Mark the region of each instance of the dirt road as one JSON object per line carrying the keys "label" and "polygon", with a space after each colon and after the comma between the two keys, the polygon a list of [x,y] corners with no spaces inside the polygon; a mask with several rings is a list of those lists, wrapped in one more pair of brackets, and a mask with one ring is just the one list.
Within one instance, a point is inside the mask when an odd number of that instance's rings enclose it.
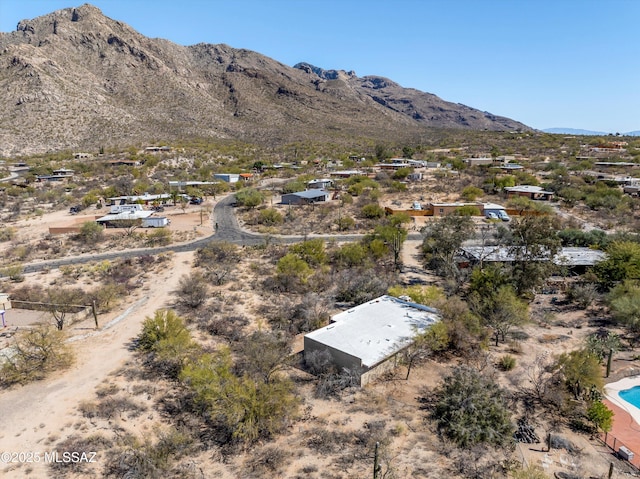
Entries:
{"label": "dirt road", "polygon": [[[139,333],[141,324],[145,317],[150,316],[158,309],[169,306],[172,299],[171,293],[176,287],[181,276],[189,271],[193,256],[192,252],[176,253],[172,263],[152,282],[154,286],[132,298],[127,298],[128,304],[114,313],[101,319],[105,326],[112,322],[110,326],[72,342],[77,356],[75,366],[49,379],[0,393],[0,414],[2,425],[0,436],[0,452],[49,452],[54,445],[46,445],[48,437],[62,439],[67,435],[60,432],[70,425],[81,401],[92,398],[96,387],[111,373],[123,365],[133,354],[130,349],[131,342]],[[21,468],[13,470],[5,464],[0,463],[0,475],[4,478],[24,478],[26,465]],[[33,471],[29,477],[49,477],[45,464],[31,464]],[[100,460],[99,453],[96,459]]]}

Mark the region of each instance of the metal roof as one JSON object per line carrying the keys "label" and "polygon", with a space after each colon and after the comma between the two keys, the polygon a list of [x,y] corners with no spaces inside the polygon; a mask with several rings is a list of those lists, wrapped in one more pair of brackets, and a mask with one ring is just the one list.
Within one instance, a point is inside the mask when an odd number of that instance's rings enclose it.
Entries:
{"label": "metal roof", "polygon": [[307,190],[299,192],[291,193],[282,195],[283,197],[291,195],[303,198],[310,199],[321,197],[328,197],[329,193],[325,190],[319,189],[310,189],[312,190]]}
{"label": "metal roof", "polygon": [[127,211],[119,213],[109,214],[95,220],[98,222],[102,222],[124,220],[131,220],[147,218],[153,214],[153,211],[147,211],[145,210],[141,211]]}
{"label": "metal roof", "polygon": [[553,194],[553,191],[544,191],[541,187],[532,185],[518,185],[520,186],[508,187],[504,187],[504,190],[510,192],[536,193],[539,194]]}
{"label": "metal roof", "polygon": [[385,295],[333,316],[331,324],[310,333],[305,336],[327,346],[360,359],[363,366],[370,368],[383,361],[408,345],[415,336],[440,319],[437,310],[421,305],[401,300],[391,296]]}
{"label": "metal roof", "polygon": [[[561,266],[592,266],[598,262],[606,259],[606,253],[602,251],[584,247],[562,247],[553,259],[554,264]],[[516,260],[516,256],[512,247],[504,246],[469,246],[461,248],[461,254],[466,257],[474,261],[493,262],[512,262]],[[539,261],[549,260],[547,255],[538,258]]]}

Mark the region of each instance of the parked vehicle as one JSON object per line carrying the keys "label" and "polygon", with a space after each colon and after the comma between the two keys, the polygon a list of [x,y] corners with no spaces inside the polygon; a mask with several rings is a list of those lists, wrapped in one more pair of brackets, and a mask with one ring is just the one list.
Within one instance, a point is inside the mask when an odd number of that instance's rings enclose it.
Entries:
{"label": "parked vehicle", "polygon": [[84,209],[83,205],[75,205],[70,208],[69,213],[73,215],[77,214],[83,210]]}
{"label": "parked vehicle", "polygon": [[413,203],[412,208],[414,210],[419,211],[417,210],[422,210],[421,204],[417,201]]}
{"label": "parked vehicle", "polygon": [[498,220],[500,219],[496,213],[492,212],[487,212],[486,215],[485,215],[488,220]]}
{"label": "parked vehicle", "polygon": [[507,222],[511,220],[510,216],[504,211],[499,211],[497,214],[498,217],[503,221]]}
{"label": "parked vehicle", "polygon": [[194,205],[198,205],[202,204],[203,200],[201,197],[191,197],[189,202]]}

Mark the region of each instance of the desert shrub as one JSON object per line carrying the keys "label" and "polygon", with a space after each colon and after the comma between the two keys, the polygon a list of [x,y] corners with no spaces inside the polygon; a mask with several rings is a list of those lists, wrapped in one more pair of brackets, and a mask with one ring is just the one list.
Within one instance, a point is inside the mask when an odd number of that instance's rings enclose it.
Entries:
{"label": "desert shrub", "polygon": [[340,272],[337,276],[335,297],[336,301],[348,303],[353,305],[360,304],[385,294],[389,287],[390,279],[385,276],[371,270],[353,269]]}
{"label": "desert shrub", "polygon": [[505,355],[500,358],[499,363],[500,368],[504,371],[509,371],[514,369],[516,365],[516,358],[510,355]]}
{"label": "desert shrub", "polygon": [[16,230],[14,227],[4,227],[0,228],[0,242],[10,241],[14,239],[15,238]]}
{"label": "desert shrub", "polygon": [[104,228],[99,224],[94,221],[88,221],[83,223],[80,229],[78,236],[79,240],[83,243],[88,245],[92,245],[96,244],[104,239]]}
{"label": "desert shrub", "polygon": [[274,477],[280,475],[288,464],[291,456],[291,451],[285,450],[276,446],[266,446],[261,449],[254,452],[251,457],[247,462],[247,468],[253,473],[258,475],[252,477],[264,477],[269,476]]}
{"label": "desert shrub", "polygon": [[25,331],[19,334],[9,353],[5,353],[4,362],[0,370],[0,384],[7,385],[18,383],[25,383],[35,380],[43,379],[51,372],[67,368],[72,364],[74,357],[72,352],[65,342],[65,336],[62,332],[48,325],[42,325],[33,329]]}
{"label": "desert shrub", "polygon": [[204,268],[207,276],[220,286],[224,282],[237,266],[241,258],[238,246],[232,243],[224,242],[211,242],[196,252],[196,266]]}
{"label": "desert shrub", "polygon": [[222,349],[214,354],[202,354],[195,360],[187,363],[180,375],[180,379],[192,391],[194,406],[212,422],[220,442],[224,444],[236,441],[240,443],[253,443],[261,439],[267,439],[284,430],[289,424],[291,419],[297,415],[300,400],[295,396],[292,382],[284,377],[275,376],[268,382],[255,381],[246,375],[239,377],[234,374],[231,356],[227,349]]}
{"label": "desert shrub", "polygon": [[23,265],[18,263],[14,263],[4,267],[0,269],[0,277],[5,276],[3,277],[8,277],[11,281],[16,282],[20,282],[24,281],[24,269]]}
{"label": "desert shrub", "polygon": [[146,235],[146,243],[150,246],[164,246],[169,245],[172,241],[172,232],[167,228],[155,228],[154,230]]}
{"label": "desert shrub", "polygon": [[366,247],[360,243],[347,243],[336,250],[333,254],[333,260],[336,265],[341,268],[349,268],[361,266],[368,258],[369,253]]}
{"label": "desert shrub", "polygon": [[276,269],[276,284],[284,291],[290,291],[299,290],[306,285],[313,272],[308,263],[297,255],[293,253],[288,253],[278,261]]}
{"label": "desert shrub", "polygon": [[461,197],[466,201],[475,201],[477,197],[484,195],[484,191],[480,188],[473,186],[468,186],[463,189],[461,193]]}
{"label": "desert shrub", "polygon": [[106,477],[156,478],[165,476],[175,461],[193,450],[193,440],[187,435],[173,428],[166,431],[160,432],[155,443],[150,438],[140,439],[132,435],[126,435],[121,437],[116,447],[111,449],[108,453],[104,473]]}
{"label": "desert shrub", "polygon": [[374,203],[370,203],[362,207],[361,211],[361,215],[365,218],[371,219],[375,219],[384,217],[385,213],[384,209],[379,205]]}
{"label": "desert shrub", "polygon": [[190,356],[197,353],[198,349],[184,323],[183,319],[171,310],[157,310],[153,318],[147,317],[143,323],[142,331],[138,337],[138,347],[149,354],[148,362],[157,371],[170,377],[177,377],[183,365]]}
{"label": "desert shrub", "polygon": [[257,190],[251,188],[243,189],[235,194],[238,205],[251,209],[256,207],[263,203],[264,199],[264,194]]}
{"label": "desert shrub", "polygon": [[176,291],[179,303],[193,309],[200,307],[207,300],[208,294],[208,286],[204,277],[201,273],[194,272],[189,275],[184,275],[179,281],[178,288]]}
{"label": "desert shrub", "polygon": [[339,231],[346,231],[352,229],[355,225],[355,220],[352,218],[348,216],[342,216],[334,221],[337,226]]}
{"label": "desert shrub", "polygon": [[268,226],[273,226],[282,224],[284,221],[282,214],[273,208],[269,208],[262,210],[258,213],[257,222],[260,224]]}
{"label": "desert shrub", "polygon": [[465,448],[480,444],[486,444],[500,446],[505,444],[511,439],[513,428],[510,419],[510,413],[504,397],[504,393],[494,381],[475,370],[468,367],[457,367],[452,374],[446,377],[436,391],[436,402],[432,416],[436,421],[440,432],[459,446]]}
{"label": "desert shrub", "polygon": [[313,266],[323,265],[327,262],[328,258],[325,248],[324,240],[317,238],[319,239],[309,239],[300,243],[295,244],[290,247],[289,252],[296,255],[301,259],[305,261],[308,265]]}
{"label": "desert shrub", "polygon": [[[103,451],[107,450],[113,446],[113,442],[108,438],[101,434],[92,434],[86,437],[82,437],[75,434],[58,443],[57,442],[56,447],[58,451],[83,452],[87,452],[87,458],[96,461],[98,457],[92,458],[89,451]],[[49,466],[55,477],[62,477],[68,474],[83,474],[87,472],[89,467],[90,462],[78,461],[65,461],[61,460],[59,461],[51,462]]]}

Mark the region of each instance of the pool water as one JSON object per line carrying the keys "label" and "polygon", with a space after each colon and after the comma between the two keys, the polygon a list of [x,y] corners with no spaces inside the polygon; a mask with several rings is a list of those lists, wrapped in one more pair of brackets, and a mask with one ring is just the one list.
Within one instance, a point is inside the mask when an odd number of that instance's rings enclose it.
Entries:
{"label": "pool water", "polygon": [[626,390],[619,391],[619,397],[639,409],[640,409],[640,386],[636,386]]}

